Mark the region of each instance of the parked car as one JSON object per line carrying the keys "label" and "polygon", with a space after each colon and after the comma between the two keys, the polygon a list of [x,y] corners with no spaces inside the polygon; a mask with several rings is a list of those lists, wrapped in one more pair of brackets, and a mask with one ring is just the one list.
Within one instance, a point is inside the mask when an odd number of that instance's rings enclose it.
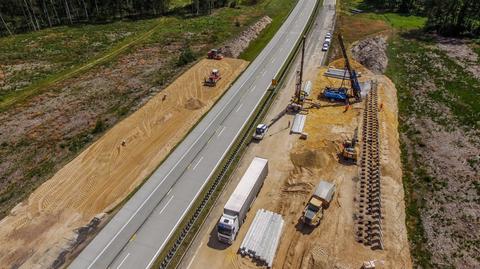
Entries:
{"label": "parked car", "polygon": [[329,32],[327,32],[325,36],[325,38],[330,38],[331,39],[332,38],[332,34]]}
{"label": "parked car", "polygon": [[262,123],[258,125],[253,135],[253,138],[257,140],[262,140],[264,137],[268,129],[268,125],[263,123]]}
{"label": "parked car", "polygon": [[327,51],[329,47],[329,42],[326,42],[326,40],[323,44],[322,51]]}

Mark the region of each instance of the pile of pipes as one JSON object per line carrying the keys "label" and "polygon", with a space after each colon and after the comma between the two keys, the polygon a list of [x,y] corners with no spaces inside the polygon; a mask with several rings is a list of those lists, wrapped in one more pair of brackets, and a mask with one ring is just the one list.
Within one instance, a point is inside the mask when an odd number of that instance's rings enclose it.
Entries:
{"label": "pile of pipes", "polygon": [[254,219],[242,243],[239,251],[243,256],[247,255],[258,261],[266,264],[270,269],[272,266],[273,260],[278,246],[282,230],[284,225],[284,221],[281,215],[262,209],[258,210]]}
{"label": "pile of pipes", "polygon": [[[329,77],[340,79],[350,79],[350,74],[347,70],[343,69],[338,69],[329,67],[327,71],[324,74],[324,76]],[[361,76],[359,72],[357,72],[357,77],[359,77]]]}

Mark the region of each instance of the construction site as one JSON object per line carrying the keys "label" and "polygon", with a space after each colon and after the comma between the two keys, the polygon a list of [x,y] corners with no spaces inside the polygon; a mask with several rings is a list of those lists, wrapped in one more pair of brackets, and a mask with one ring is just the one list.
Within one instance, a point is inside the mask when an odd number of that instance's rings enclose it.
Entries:
{"label": "construction site", "polygon": [[[384,75],[377,75],[351,59],[346,65],[345,57],[331,63],[326,67],[307,66],[302,69],[303,60],[295,67],[298,72],[289,79],[269,111],[264,122],[268,129],[263,136],[252,141],[230,181],[181,264],[180,268],[255,268],[259,265],[276,268],[412,268],[405,223],[404,201],[398,132],[396,89],[392,82]],[[249,173],[247,168],[256,156],[268,160],[268,173],[234,241],[225,244],[221,238],[217,226],[220,216],[225,217],[228,204],[243,183],[242,175]],[[274,245],[277,249],[273,265],[262,261],[262,254],[256,254],[255,244],[265,245],[262,241],[252,242],[250,238],[269,238],[268,230],[277,228],[276,222],[264,222],[264,231],[257,224],[260,212],[272,212],[281,216],[283,224],[279,239]],[[336,100],[325,97],[327,91],[343,92],[348,99]],[[355,92],[354,88],[359,86],[361,91]]]}
{"label": "construction site", "polygon": [[[61,265],[78,251],[78,247],[84,246],[90,235],[98,231],[108,220],[118,207],[158,166],[204,114],[210,109],[247,65],[247,61],[227,58],[221,61],[205,59],[196,64],[140,109],[110,130],[106,134],[59,171],[49,180],[42,185],[25,201],[15,207],[9,216],[3,219],[0,228],[0,236],[2,243],[0,249],[0,264],[9,267],[20,263],[25,268],[47,268],[51,263]],[[202,85],[205,78],[210,76],[212,69],[221,70],[222,79],[212,87]]]}

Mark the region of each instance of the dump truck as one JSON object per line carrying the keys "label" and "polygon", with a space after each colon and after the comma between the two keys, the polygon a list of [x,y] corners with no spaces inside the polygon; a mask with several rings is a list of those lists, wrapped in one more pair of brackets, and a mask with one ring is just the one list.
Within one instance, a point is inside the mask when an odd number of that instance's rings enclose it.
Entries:
{"label": "dump truck", "polygon": [[218,240],[223,243],[232,244],[236,237],[241,226],[244,222],[247,213],[259,192],[268,173],[268,160],[263,158],[255,157],[250,164],[234,191],[231,195],[224,207],[223,214],[220,219],[217,226],[217,232]]}
{"label": "dump truck", "polygon": [[327,182],[322,180],[318,185],[306,206],[304,210],[301,218],[304,224],[311,226],[318,226],[323,216],[323,210],[328,207],[334,195],[335,191],[335,184]]}

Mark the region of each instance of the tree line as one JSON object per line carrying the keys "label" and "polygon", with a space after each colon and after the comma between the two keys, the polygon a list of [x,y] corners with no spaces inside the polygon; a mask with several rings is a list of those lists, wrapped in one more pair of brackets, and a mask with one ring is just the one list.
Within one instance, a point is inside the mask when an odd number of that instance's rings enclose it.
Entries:
{"label": "tree line", "polygon": [[426,30],[434,30],[441,34],[448,35],[465,35],[480,36],[480,0],[365,0],[365,3],[376,8],[402,13],[426,16],[428,18],[426,26]]}
{"label": "tree line", "polygon": [[[0,0],[0,35],[14,34],[19,32],[36,31],[41,29],[58,25],[68,25],[82,23],[91,23],[104,22],[127,18],[136,18],[155,17],[164,15],[169,11],[171,0]],[[221,7],[230,4],[229,0],[191,0],[190,9],[193,14],[197,15],[211,12],[213,8]]]}

